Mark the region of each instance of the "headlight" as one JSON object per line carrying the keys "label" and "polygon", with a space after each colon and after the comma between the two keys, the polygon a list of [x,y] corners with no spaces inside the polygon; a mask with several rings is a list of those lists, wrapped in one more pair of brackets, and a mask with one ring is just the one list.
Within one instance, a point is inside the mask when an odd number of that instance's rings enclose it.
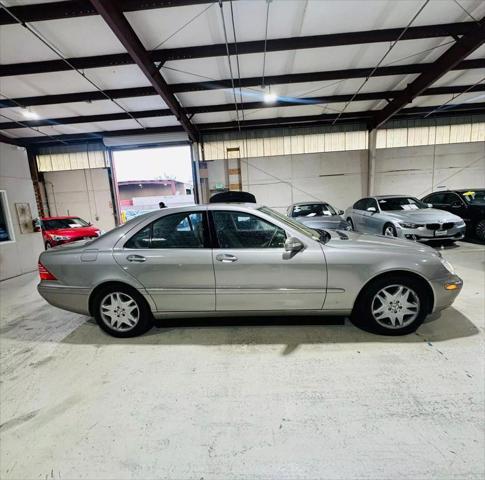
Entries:
{"label": "headlight", "polygon": [[409,229],[416,229],[425,225],[421,224],[411,223],[405,222],[400,222],[399,225],[404,228]]}
{"label": "headlight", "polygon": [[440,260],[442,264],[450,273],[454,275],[455,273],[454,266],[453,268],[452,264],[445,259],[441,257]]}
{"label": "headlight", "polygon": [[70,237],[66,236],[52,235],[52,239],[55,241],[58,241],[69,240]]}
{"label": "headlight", "polygon": [[459,227],[465,227],[465,225],[466,225],[464,221],[462,219],[462,221],[457,223],[456,226]]}

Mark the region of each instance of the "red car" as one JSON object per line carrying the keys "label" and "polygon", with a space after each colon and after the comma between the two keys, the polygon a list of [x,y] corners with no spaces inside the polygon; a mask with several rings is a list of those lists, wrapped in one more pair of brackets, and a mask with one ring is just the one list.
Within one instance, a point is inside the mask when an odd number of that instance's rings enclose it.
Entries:
{"label": "red car", "polygon": [[78,217],[72,216],[61,216],[57,217],[47,217],[39,219],[36,223],[35,231],[42,231],[43,238],[46,249],[63,244],[85,239],[89,239],[99,237],[102,232],[98,228]]}

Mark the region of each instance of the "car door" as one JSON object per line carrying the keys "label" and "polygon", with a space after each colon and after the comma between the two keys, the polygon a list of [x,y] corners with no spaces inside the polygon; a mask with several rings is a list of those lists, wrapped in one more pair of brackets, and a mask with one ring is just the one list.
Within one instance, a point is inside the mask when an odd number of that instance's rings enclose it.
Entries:
{"label": "car door", "polygon": [[215,286],[213,262],[208,230],[207,213],[203,211],[187,211],[165,215],[142,228],[114,252],[115,259],[123,269],[134,277],[144,286],[155,302],[158,312],[215,311]]}
{"label": "car door", "polygon": [[352,211],[352,219],[354,223],[354,226],[356,230],[361,232],[365,231],[365,207],[368,199],[362,199],[354,204]]}
{"label": "car door", "polygon": [[[383,234],[383,223],[380,211],[377,200],[374,198],[370,198],[366,200],[365,209],[366,209],[363,215],[363,221],[364,225],[363,230],[368,233],[379,234]],[[376,211],[369,211],[368,208],[374,208]]]}
{"label": "car door", "polygon": [[464,219],[468,219],[467,216],[467,206],[463,200],[462,200],[458,194],[451,192],[445,194],[444,198],[445,210],[458,216]]}
{"label": "car door", "polygon": [[216,310],[221,311],[241,310],[246,311],[263,311],[320,310],[323,306],[326,289],[326,264],[320,243],[304,236],[300,239],[305,245],[304,249],[291,255],[285,249],[285,242],[288,236],[284,229],[257,215],[243,211],[231,210],[214,210],[210,212],[215,243],[213,253],[216,284]]}

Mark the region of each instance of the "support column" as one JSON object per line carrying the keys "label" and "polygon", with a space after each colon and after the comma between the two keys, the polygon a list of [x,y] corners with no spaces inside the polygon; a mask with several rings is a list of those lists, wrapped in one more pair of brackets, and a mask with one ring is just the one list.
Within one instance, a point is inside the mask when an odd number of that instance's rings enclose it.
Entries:
{"label": "support column", "polygon": [[376,144],[377,130],[372,128],[368,135],[368,161],[367,184],[367,196],[371,196],[375,194],[375,175],[376,153]]}

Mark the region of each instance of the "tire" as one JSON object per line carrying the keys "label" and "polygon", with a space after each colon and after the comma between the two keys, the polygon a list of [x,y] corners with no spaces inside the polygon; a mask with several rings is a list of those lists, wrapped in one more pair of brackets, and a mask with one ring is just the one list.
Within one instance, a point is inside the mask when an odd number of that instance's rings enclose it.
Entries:
{"label": "tire", "polygon": [[347,218],[347,222],[350,224],[352,231],[355,231],[354,225],[352,220],[349,216],[349,218]]}
{"label": "tire", "polygon": [[149,330],[153,325],[153,319],[151,311],[145,299],[134,289],[130,287],[122,285],[114,285],[102,290],[98,292],[93,300],[93,314],[98,324],[104,331],[112,336],[120,338],[127,338],[141,335]]}
{"label": "tire", "polygon": [[475,227],[475,234],[478,240],[483,241],[485,241],[485,220],[482,220],[478,222]]}
{"label": "tire", "polygon": [[[423,322],[430,310],[430,298],[423,281],[411,276],[397,274],[395,275],[388,275],[377,279],[366,286],[359,295],[351,315],[352,323],[366,331],[383,335],[394,336],[406,335],[415,331]],[[402,291],[401,297],[391,297],[399,293],[400,287]],[[402,312],[409,309],[408,314]],[[408,309],[405,305],[412,305]],[[392,296],[387,298],[386,293]]]}
{"label": "tire", "polygon": [[52,244],[51,246],[50,242],[45,242],[45,249],[47,250],[52,248]]}
{"label": "tire", "polygon": [[397,231],[395,227],[390,223],[386,223],[384,226],[383,230],[383,234],[384,236],[397,237]]}

